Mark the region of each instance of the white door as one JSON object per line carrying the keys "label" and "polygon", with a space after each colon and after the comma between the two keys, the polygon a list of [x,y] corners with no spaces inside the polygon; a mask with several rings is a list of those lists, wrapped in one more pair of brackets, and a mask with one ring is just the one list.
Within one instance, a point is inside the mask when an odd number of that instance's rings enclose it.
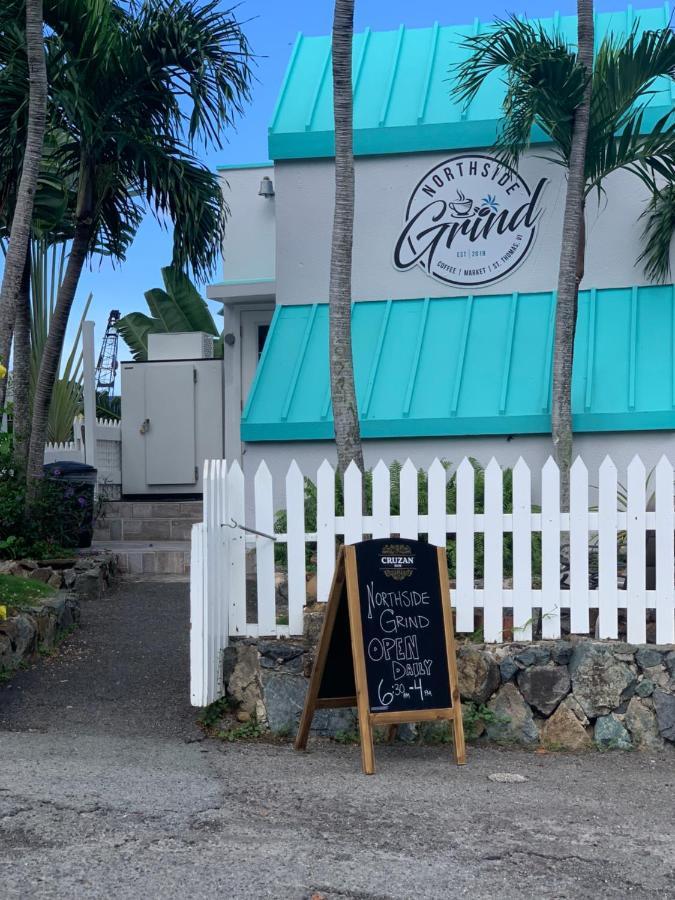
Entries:
{"label": "white door", "polygon": [[241,400],[241,409],[245,407],[249,392],[265,342],[272,316],[273,310],[268,307],[267,309],[253,310],[241,310],[241,389],[242,393]]}
{"label": "white door", "polygon": [[150,485],[179,485],[196,484],[198,477],[196,454],[195,404],[195,368],[191,365],[173,365],[151,364],[145,365],[145,421],[143,425],[145,441],[146,482]]}

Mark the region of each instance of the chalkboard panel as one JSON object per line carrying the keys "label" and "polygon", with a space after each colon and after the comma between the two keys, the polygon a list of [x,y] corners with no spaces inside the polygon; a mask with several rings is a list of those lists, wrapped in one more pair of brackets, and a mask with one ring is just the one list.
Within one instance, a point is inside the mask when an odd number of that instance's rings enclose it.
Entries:
{"label": "chalkboard panel", "polygon": [[426,543],[395,538],[362,541],[354,546],[355,553],[370,711],[376,713],[449,708],[451,704],[447,653],[438,563],[437,548]]}
{"label": "chalkboard panel", "polygon": [[353,659],[346,587],[343,578],[336,614],[318,694],[320,699],[351,697],[356,697]]}

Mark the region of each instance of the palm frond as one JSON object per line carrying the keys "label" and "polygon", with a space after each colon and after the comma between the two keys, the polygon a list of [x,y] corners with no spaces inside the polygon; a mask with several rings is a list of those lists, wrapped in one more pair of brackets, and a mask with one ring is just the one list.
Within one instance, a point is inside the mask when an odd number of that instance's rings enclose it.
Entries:
{"label": "palm frond", "polygon": [[664,189],[655,192],[650,203],[643,213],[644,225],[642,236],[643,245],[644,249],[638,258],[638,263],[642,263],[645,275],[650,280],[665,282],[671,274],[670,253],[673,235],[675,231],[675,185],[671,184]]}

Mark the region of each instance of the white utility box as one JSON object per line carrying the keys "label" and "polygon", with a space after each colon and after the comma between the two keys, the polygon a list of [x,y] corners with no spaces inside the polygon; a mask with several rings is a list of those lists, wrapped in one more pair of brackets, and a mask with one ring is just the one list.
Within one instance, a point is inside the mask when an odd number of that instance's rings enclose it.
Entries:
{"label": "white utility box", "polygon": [[161,333],[157,334],[149,333],[148,338],[148,361],[168,361],[212,359],[214,354],[214,337],[204,332],[184,332],[182,333]]}

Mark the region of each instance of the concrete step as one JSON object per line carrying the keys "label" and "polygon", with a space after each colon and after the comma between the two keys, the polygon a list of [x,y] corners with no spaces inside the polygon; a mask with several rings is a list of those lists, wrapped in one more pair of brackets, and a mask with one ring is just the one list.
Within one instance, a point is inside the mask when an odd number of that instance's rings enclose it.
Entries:
{"label": "concrete step", "polygon": [[93,549],[111,551],[117,555],[120,571],[127,574],[169,575],[189,577],[190,567],[190,541],[125,541],[95,540],[92,545]]}
{"label": "concrete step", "polygon": [[95,541],[129,541],[136,542],[159,541],[189,541],[191,528],[194,523],[202,520],[203,508],[201,501],[159,501],[155,502],[123,501],[107,501],[103,505],[95,526],[94,537]]}
{"label": "concrete step", "polygon": [[109,519],[97,520],[94,531],[94,540],[103,541],[189,541],[192,526],[196,520],[186,519]]}

